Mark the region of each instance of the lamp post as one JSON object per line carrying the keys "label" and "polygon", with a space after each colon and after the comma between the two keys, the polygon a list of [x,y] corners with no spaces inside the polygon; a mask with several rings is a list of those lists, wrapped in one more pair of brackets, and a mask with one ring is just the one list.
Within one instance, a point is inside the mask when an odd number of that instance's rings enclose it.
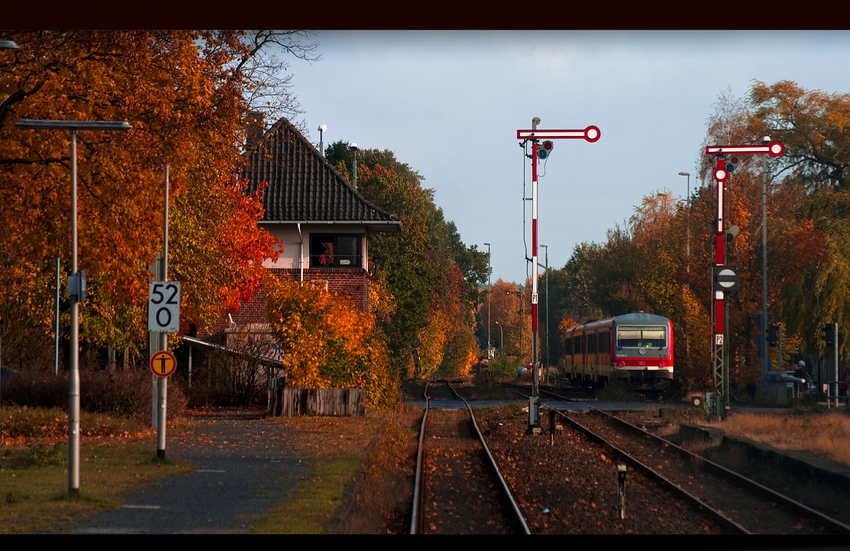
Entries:
{"label": "lamp post", "polygon": [[69,420],[68,434],[69,440],[69,495],[76,498],[79,494],[79,471],[80,437],[79,427],[80,411],[79,400],[80,392],[79,383],[79,301],[85,299],[85,271],[78,272],[77,241],[77,151],[76,138],[78,130],[116,130],[125,131],[131,128],[129,123],[122,121],[76,121],[54,120],[31,120],[23,119],[16,123],[16,128],[31,129],[70,130],[71,176],[71,273],[69,279],[70,309],[70,346],[68,414]]}
{"label": "lamp post", "polygon": [[488,361],[492,356],[491,352],[490,319],[490,295],[491,289],[490,282],[491,272],[491,268],[490,243],[484,243],[488,248],[488,314],[487,337],[487,353]]}
{"label": "lamp post", "polygon": [[356,143],[351,143],[348,149],[354,152],[353,178],[353,185],[354,189],[357,189],[357,152],[359,149]]}
{"label": "lamp post", "polygon": [[690,190],[689,181],[690,173],[686,172],[679,172],[678,175],[687,177],[687,196],[686,200],[687,218],[687,262],[686,271],[689,272],[690,270]]}
{"label": "lamp post", "polygon": [[496,320],[495,324],[499,326],[500,330],[500,349],[503,349],[503,328],[501,324],[497,321]]}
{"label": "lamp post", "polygon": [[[679,172],[678,175],[687,177],[687,195],[686,199],[687,219],[687,260],[686,270],[689,274],[690,268],[690,218],[691,214],[690,209],[690,190],[689,181],[690,173],[686,172]],[[686,351],[686,358],[685,363],[690,374],[689,333],[687,323],[687,316],[684,321],[685,325]]]}

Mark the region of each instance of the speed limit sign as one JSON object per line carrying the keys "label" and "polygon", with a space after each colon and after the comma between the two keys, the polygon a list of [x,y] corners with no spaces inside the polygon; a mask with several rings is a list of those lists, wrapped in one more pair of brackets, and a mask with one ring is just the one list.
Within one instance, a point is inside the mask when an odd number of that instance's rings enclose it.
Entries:
{"label": "speed limit sign", "polygon": [[179,331],[180,309],[180,282],[151,281],[149,287],[149,298],[148,311],[149,331],[162,332],[166,333]]}

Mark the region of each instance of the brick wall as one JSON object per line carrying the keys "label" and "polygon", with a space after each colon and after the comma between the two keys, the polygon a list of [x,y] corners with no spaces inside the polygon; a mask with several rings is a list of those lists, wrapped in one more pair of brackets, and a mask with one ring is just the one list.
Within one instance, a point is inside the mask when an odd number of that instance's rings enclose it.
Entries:
{"label": "brick wall", "polygon": [[[361,269],[304,269],[304,281],[326,281],[328,291],[351,298],[358,309],[364,311],[368,308],[367,275],[366,271]],[[238,325],[249,324],[268,324],[266,311],[265,290],[261,287],[255,294],[252,301],[242,303],[238,311],[231,315],[234,323]],[[217,323],[211,330],[211,339],[204,339],[216,342],[224,339],[224,333],[229,325],[230,320],[226,317]],[[268,270],[270,274],[279,277],[289,277],[295,280],[300,280],[300,269],[287,269],[273,268]]]}

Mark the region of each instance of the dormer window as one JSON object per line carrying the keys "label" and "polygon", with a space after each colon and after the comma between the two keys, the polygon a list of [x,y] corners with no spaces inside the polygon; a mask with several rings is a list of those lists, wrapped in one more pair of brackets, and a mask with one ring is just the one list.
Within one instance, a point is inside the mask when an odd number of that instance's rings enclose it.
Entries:
{"label": "dormer window", "polygon": [[319,269],[326,268],[362,268],[362,234],[310,234],[310,267]]}

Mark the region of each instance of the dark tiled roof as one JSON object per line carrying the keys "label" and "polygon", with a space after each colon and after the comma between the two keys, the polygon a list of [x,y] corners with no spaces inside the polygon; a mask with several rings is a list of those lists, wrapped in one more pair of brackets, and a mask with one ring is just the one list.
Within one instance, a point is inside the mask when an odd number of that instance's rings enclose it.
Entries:
{"label": "dark tiled roof", "polygon": [[287,119],[280,119],[257,142],[249,143],[248,162],[243,176],[250,180],[249,192],[255,191],[259,183],[264,181],[269,184],[265,191],[263,202],[265,213],[263,222],[348,222],[364,224],[374,230],[397,231],[401,228],[398,218],[374,205],[361,196],[353,187]]}

